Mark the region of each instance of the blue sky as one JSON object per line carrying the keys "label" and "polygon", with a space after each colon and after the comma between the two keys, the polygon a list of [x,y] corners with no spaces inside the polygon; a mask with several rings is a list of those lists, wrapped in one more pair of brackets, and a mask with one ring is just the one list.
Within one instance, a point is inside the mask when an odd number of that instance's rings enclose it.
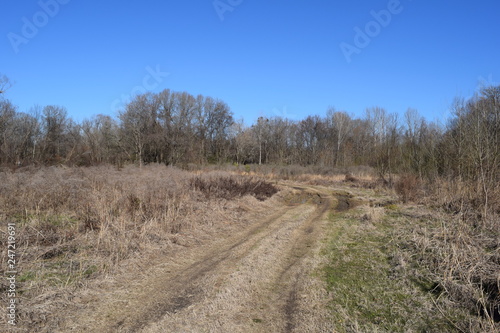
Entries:
{"label": "blue sky", "polygon": [[[324,115],[329,105],[361,117],[367,107],[380,106],[388,111],[402,114],[410,107],[416,109],[429,120],[446,118],[454,96],[470,97],[482,83],[500,84],[500,2],[494,0],[480,1],[375,0],[371,1],[337,0],[286,1],[230,0],[167,1],[153,0],[134,1],[28,0],[4,2],[0,17],[0,71],[16,83],[5,95],[24,112],[36,105],[60,105],[66,107],[70,116],[77,121],[99,114],[115,115],[123,100],[132,93],[145,90],[156,92],[167,89],[220,98],[228,103],[237,119],[242,118],[249,124],[260,116],[285,116],[292,119],[301,119],[311,114]],[[358,49],[347,58],[340,46],[348,44]],[[358,36],[356,30],[366,34],[365,39]],[[378,22],[372,12],[380,14]]]}

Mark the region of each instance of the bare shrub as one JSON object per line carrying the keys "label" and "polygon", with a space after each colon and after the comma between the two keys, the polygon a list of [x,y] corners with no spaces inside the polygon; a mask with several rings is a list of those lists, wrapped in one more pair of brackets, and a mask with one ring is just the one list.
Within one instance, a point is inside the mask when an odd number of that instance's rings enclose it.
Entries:
{"label": "bare shrub", "polygon": [[278,189],[273,185],[268,182],[252,177],[247,177],[223,176],[219,175],[213,176],[208,175],[204,177],[200,176],[194,178],[190,180],[192,188],[203,193],[208,198],[222,198],[228,200],[247,195],[251,195],[261,201],[266,199],[278,192]]}
{"label": "bare shrub", "polygon": [[486,211],[484,202],[472,183],[463,181],[459,179],[436,179],[429,185],[430,193],[425,199],[428,205],[435,208],[442,208],[441,213],[435,213],[438,223],[431,223],[415,230],[414,241],[418,251],[421,263],[427,267],[432,274],[432,278],[440,288],[440,294],[447,297],[450,301],[447,306],[463,308],[483,319],[476,322],[458,324],[461,330],[472,332],[497,331],[500,324],[500,301],[499,290],[500,252],[500,217],[496,214],[492,199]]}
{"label": "bare shrub", "polygon": [[410,174],[405,174],[400,176],[399,180],[396,181],[395,186],[395,190],[402,200],[405,203],[409,201],[415,201],[418,197],[420,193],[421,189],[421,183],[419,179],[416,175]]}
{"label": "bare shrub", "polygon": [[350,182],[354,183],[358,181],[358,179],[351,174],[349,173],[345,175],[345,177],[344,181],[346,182]]}
{"label": "bare shrub", "polygon": [[373,168],[368,166],[361,165],[359,166],[351,166],[347,168],[346,173],[352,175],[357,178],[360,179],[366,179],[366,180],[374,178],[376,174],[376,172]]}

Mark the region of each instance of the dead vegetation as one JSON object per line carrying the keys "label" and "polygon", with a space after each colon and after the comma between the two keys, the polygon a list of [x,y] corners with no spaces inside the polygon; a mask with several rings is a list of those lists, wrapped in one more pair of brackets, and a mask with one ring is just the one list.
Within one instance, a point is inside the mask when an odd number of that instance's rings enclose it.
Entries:
{"label": "dead vegetation", "polygon": [[250,177],[237,177],[219,173],[214,175],[212,174],[194,177],[190,181],[192,188],[204,194],[208,198],[222,198],[228,200],[247,195],[251,195],[261,201],[266,199],[277,193],[278,189],[273,185],[261,179]]}
{"label": "dead vegetation", "polygon": [[418,205],[410,204],[400,206],[388,214],[393,223],[393,242],[398,245],[391,256],[396,279],[405,279],[419,287],[433,302],[433,309],[441,320],[447,321],[447,328],[440,331],[453,332],[496,332],[500,327],[498,323],[498,307],[499,303],[498,292],[500,266],[498,260],[499,255],[497,243],[491,243],[493,237],[473,231],[470,226],[454,216]]}
{"label": "dead vegetation", "polygon": [[[297,165],[285,165],[281,166],[261,165],[246,165],[244,170],[250,174],[260,175],[272,180],[281,180],[298,182],[303,184],[325,186],[334,186],[342,182],[348,183],[354,186],[364,187],[375,186],[373,185],[377,180],[376,172],[373,168],[366,166],[354,166],[343,168],[334,168],[322,166],[310,166],[306,167]],[[241,171],[241,168],[236,169]]]}
{"label": "dead vegetation", "polygon": [[[426,304],[423,310],[435,324],[419,322],[420,327],[438,327],[442,331],[473,332],[491,332],[499,330],[500,314],[500,205],[499,189],[492,189],[485,200],[472,185],[464,182],[438,179],[431,183],[409,173],[394,178],[394,188],[368,168],[362,167],[343,170],[307,170],[301,167],[243,166],[224,166],[223,170],[195,168],[190,172],[158,165],[150,165],[142,168],[130,166],[120,169],[109,166],[81,168],[48,167],[19,169],[0,173],[0,198],[2,273],[5,272],[6,255],[5,236],[7,222],[17,223],[19,271],[18,282],[22,307],[18,318],[28,332],[43,327],[51,313],[65,304],[70,304],[75,291],[84,289],[93,281],[113,274],[127,259],[131,262],[152,253],[167,255],[177,247],[188,247],[199,242],[200,238],[216,236],[219,228],[242,220],[243,216],[279,190],[275,182],[284,179],[288,182],[308,184],[322,189],[342,187],[367,195],[360,202],[370,203],[369,211],[354,219],[351,208],[352,197],[338,193],[337,213],[352,212],[337,220],[350,241],[345,248],[335,243],[332,252],[345,257],[336,261],[332,283],[348,302],[378,302],[366,314],[375,318],[368,327],[374,329],[383,324],[396,331],[402,322],[411,331],[417,321],[404,321],[410,312],[402,308],[395,310],[393,297],[404,297],[398,293],[385,290],[386,286],[366,284],[355,269],[366,269],[366,275],[377,274],[396,289],[409,283],[417,287],[433,302],[429,305],[422,295],[410,290],[411,307]],[[291,206],[307,203],[322,204],[322,198],[306,191],[298,195],[284,195],[282,199]],[[362,315],[347,325],[351,314],[345,307],[339,307],[346,331],[362,331]],[[372,289],[371,300],[349,294],[356,291],[348,286],[353,283],[355,288]],[[376,252],[370,248],[375,242],[383,244]],[[384,294],[383,303],[376,298]],[[0,289],[5,290],[6,286],[3,280]],[[366,244],[358,241],[366,238]],[[5,302],[3,292],[0,301]]]}
{"label": "dead vegetation", "polygon": [[500,282],[500,193],[491,193],[489,204],[482,200],[478,200],[481,196],[469,186],[458,181],[442,181],[435,184],[432,195],[426,200],[429,206],[439,208],[442,212],[439,216],[438,223],[424,233],[417,229],[415,238],[418,248],[427,254],[420,259],[435,274],[434,281],[437,285],[436,290],[439,294],[446,295],[453,302],[484,319],[461,329],[472,332],[495,331],[500,330],[500,296],[499,292]]}
{"label": "dead vegetation", "polygon": [[[335,213],[331,214],[332,224],[330,243],[325,247],[325,252],[330,261],[325,267],[325,278],[332,296],[331,304],[336,330],[340,332],[483,332],[499,332],[499,298],[498,287],[500,283],[499,232],[492,228],[498,220],[479,226],[476,215],[476,226],[462,214],[453,214],[439,207],[450,197],[443,196],[440,200],[421,197],[416,199],[425,203],[394,201],[390,189],[382,188],[377,190],[351,187],[351,192],[362,198],[370,198],[370,205],[361,205],[353,210],[343,211],[341,203]],[[464,214],[470,217],[475,214]]]}
{"label": "dead vegetation", "polygon": [[[167,253],[177,246],[188,246],[197,242],[198,234],[210,235],[216,233],[218,227],[240,220],[247,210],[244,205],[256,205],[258,201],[248,197],[253,196],[259,200],[265,200],[278,191],[276,187],[256,177],[248,177],[221,173],[196,175],[178,169],[157,165],[140,168],[130,166],[119,170],[110,166],[82,168],[46,167],[2,172],[0,186],[1,249],[2,273],[6,271],[7,256],[6,235],[7,223],[15,223],[17,229],[19,298],[22,305],[18,321],[31,329],[43,327],[52,310],[64,303],[74,290],[83,288],[93,279],[113,272],[125,260],[134,260],[152,253]],[[0,288],[5,291],[6,282],[2,280]],[[3,303],[6,296],[3,292],[0,297]]]}
{"label": "dead vegetation", "polygon": [[[395,189],[404,203],[410,203],[401,213],[404,217],[404,223],[408,225],[406,232],[412,235],[403,247],[407,256],[417,260],[420,268],[413,271],[414,276],[423,289],[434,295],[437,308],[445,315],[455,311],[464,311],[463,317],[450,315],[448,320],[458,332],[492,332],[500,330],[500,296],[499,292],[500,280],[500,194],[497,189],[489,193],[489,201],[482,198],[481,189],[477,189],[473,184],[458,180],[437,179],[432,182],[426,182],[413,175],[402,175],[396,183]],[[415,203],[420,205],[416,211],[406,209],[414,207]],[[417,211],[432,209],[423,215]]]}
{"label": "dead vegetation", "polygon": [[410,201],[414,201],[418,200],[419,195],[421,195],[421,183],[419,179],[416,175],[412,174],[404,174],[399,177],[395,184],[395,191],[400,197],[404,204]]}

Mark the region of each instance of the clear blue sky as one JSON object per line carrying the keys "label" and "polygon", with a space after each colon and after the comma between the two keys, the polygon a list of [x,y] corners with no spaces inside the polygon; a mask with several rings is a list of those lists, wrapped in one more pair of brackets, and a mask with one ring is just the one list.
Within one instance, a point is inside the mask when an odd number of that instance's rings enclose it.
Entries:
{"label": "clear blue sky", "polygon": [[[249,124],[260,116],[284,116],[299,120],[310,114],[324,115],[329,105],[361,117],[367,107],[377,106],[402,114],[410,107],[415,108],[428,119],[444,119],[455,96],[470,97],[482,82],[500,85],[500,4],[498,0],[459,1],[401,0],[398,6],[391,0],[356,1],[350,0],[297,1],[221,0],[218,5],[225,4],[232,9],[218,14],[213,0],[184,1],[164,1],[156,0],[128,1],[60,0],[57,10],[53,5],[56,0],[4,1],[0,15],[0,71],[16,83],[5,95],[24,112],[36,105],[64,105],[73,119],[79,121],[97,114],[116,115],[117,102],[140,86],[154,92],[169,89],[219,98],[228,103],[236,118],[243,118]],[[343,42],[355,46],[356,27],[365,32],[368,24],[371,36],[369,44],[358,39],[358,53],[352,54],[349,63],[340,46]],[[376,23],[371,11],[389,10],[393,11],[389,20],[382,15],[382,24]],[[148,72],[158,70],[163,73],[154,80]]]}

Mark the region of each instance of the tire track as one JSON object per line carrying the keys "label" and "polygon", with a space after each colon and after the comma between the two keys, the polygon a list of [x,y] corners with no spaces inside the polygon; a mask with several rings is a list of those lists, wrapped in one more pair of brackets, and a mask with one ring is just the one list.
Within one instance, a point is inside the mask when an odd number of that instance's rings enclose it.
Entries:
{"label": "tire track", "polygon": [[[278,212],[251,227],[232,239],[229,245],[225,244],[205,252],[191,264],[185,267],[175,268],[178,272],[170,276],[153,277],[153,281],[144,282],[148,287],[138,295],[134,295],[135,299],[128,299],[127,302],[140,303],[140,306],[130,306],[141,310],[130,312],[120,307],[105,305],[105,313],[104,318],[114,318],[102,321],[98,331],[103,332],[137,332],[146,326],[159,320],[167,314],[174,314],[180,311],[201,299],[204,295],[199,282],[202,278],[211,272],[216,271],[221,262],[232,263],[241,259],[246,255],[250,244],[257,242],[279,226],[272,223],[287,213],[287,207],[282,207]],[[90,323],[80,328],[79,332],[86,332],[96,323]],[[157,297],[151,295],[162,295]],[[131,289],[140,289],[132,287]]]}
{"label": "tire track", "polygon": [[284,332],[293,332],[296,326],[294,317],[297,311],[298,303],[298,288],[300,281],[304,279],[306,274],[311,272],[300,270],[291,273],[294,267],[299,265],[306,254],[309,253],[313,243],[319,238],[320,228],[315,228],[315,224],[317,224],[331,207],[331,198],[328,196],[321,196],[321,202],[320,204],[312,216],[301,226],[299,235],[292,242],[293,246],[291,250],[292,256],[286,268],[280,276],[279,280],[291,281],[288,287],[289,290],[283,311],[285,315],[286,321]]}
{"label": "tire track", "polygon": [[311,188],[299,187],[300,195],[306,194],[314,197],[313,203],[302,203],[281,206],[278,211],[220,244],[191,253],[190,263],[177,265],[166,263],[154,274],[150,274],[145,280],[130,286],[126,292],[116,296],[114,304],[102,303],[95,312],[101,315],[87,318],[73,327],[75,332],[97,331],[102,332],[242,332],[293,332],[297,326],[295,317],[300,305],[299,290],[302,282],[309,277],[310,267],[304,267],[302,262],[320,238],[322,230],[318,227],[327,211],[331,208],[332,198]]}

